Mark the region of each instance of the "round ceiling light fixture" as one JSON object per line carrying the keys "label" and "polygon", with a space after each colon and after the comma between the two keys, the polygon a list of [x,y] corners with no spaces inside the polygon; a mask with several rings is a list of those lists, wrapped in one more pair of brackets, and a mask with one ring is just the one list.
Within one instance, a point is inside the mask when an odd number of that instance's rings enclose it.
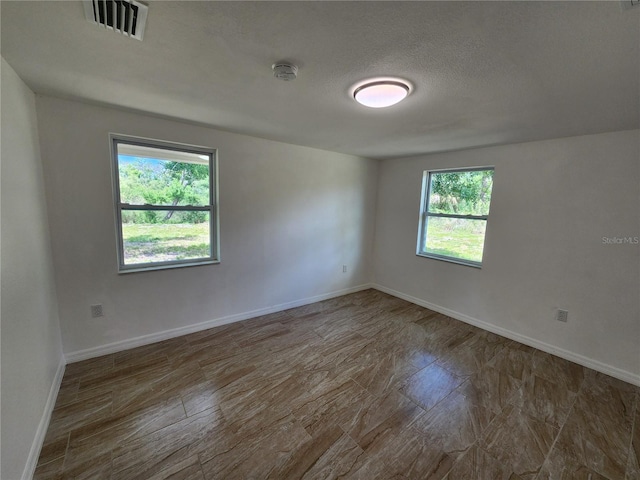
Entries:
{"label": "round ceiling light fixture", "polygon": [[374,81],[369,81],[356,87],[353,94],[355,100],[362,105],[373,108],[382,108],[391,106],[396,104],[403,100],[410,92],[410,87],[407,83],[397,80],[378,80]]}

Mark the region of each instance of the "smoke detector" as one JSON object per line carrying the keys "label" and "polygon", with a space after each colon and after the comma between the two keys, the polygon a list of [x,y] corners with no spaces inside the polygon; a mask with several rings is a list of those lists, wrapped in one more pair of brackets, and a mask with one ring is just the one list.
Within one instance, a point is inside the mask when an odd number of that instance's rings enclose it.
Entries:
{"label": "smoke detector", "polygon": [[297,78],[298,67],[292,64],[281,62],[279,62],[272,65],[273,74],[275,78],[285,81],[291,81]]}
{"label": "smoke detector", "polygon": [[143,38],[148,10],[147,6],[135,0],[83,0],[85,17],[88,21],[120,34],[139,40]]}

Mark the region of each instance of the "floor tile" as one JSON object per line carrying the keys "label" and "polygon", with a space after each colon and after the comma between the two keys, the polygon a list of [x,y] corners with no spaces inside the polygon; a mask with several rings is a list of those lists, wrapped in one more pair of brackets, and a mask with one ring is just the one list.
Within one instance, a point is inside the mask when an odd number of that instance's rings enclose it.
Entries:
{"label": "floor tile", "polygon": [[375,436],[365,449],[365,452],[378,458],[384,459],[390,473],[398,477],[417,479],[441,480],[448,474],[459,455],[455,453],[446,452],[442,445],[432,442],[412,429],[403,428],[395,426],[377,431]]}
{"label": "floor tile", "polygon": [[113,413],[130,413],[178,395],[185,389],[206,381],[203,373],[200,369],[180,368],[172,368],[168,371],[157,374],[152,378],[148,378],[139,384],[124,387],[120,389],[114,394],[113,409]]}
{"label": "floor tile", "polygon": [[278,478],[277,474],[285,467],[292,455],[296,455],[297,450],[308,443],[311,438],[293,416],[289,416],[263,429],[249,433],[241,432],[227,432],[224,428],[207,442],[203,443],[203,452],[199,455],[206,479],[257,478]]}
{"label": "floor tile", "polygon": [[77,400],[80,383],[79,380],[74,380],[62,383],[57,396],[56,401],[54,408],[58,408],[62,406]]}
{"label": "floor tile", "polygon": [[144,363],[155,360],[162,360],[185,346],[188,343],[186,337],[182,336],[151,344],[119,352],[113,354],[114,368],[116,369],[129,366],[134,366],[139,363]]}
{"label": "floor tile", "polygon": [[558,433],[558,429],[544,422],[531,418],[516,407],[506,407],[503,411],[491,424],[485,433],[484,438],[480,441],[479,446],[502,464],[510,467],[516,475],[520,476],[524,480],[532,480],[536,477],[550,450],[554,440]]}
{"label": "floor tile", "polygon": [[491,410],[495,413],[500,413],[506,407],[516,394],[521,385],[521,382],[501,371],[489,366],[483,368],[463,382],[457,390],[475,404]]}
{"label": "floor tile", "polygon": [[180,397],[176,396],[149,406],[135,410],[130,413],[114,413],[94,422],[71,431],[66,455],[65,468],[73,463],[75,458],[85,458],[96,454],[95,446],[99,446],[99,454],[110,451],[118,445],[150,434],[184,419],[186,415]]}
{"label": "floor tile", "polygon": [[270,474],[271,478],[281,479],[292,478],[325,478],[333,476],[334,467],[338,466],[342,454],[349,455],[350,451],[359,450],[356,444],[336,425],[330,425],[317,432],[315,436],[311,436],[308,440],[296,447],[287,460]]}
{"label": "floor tile", "polygon": [[453,373],[459,376],[471,376],[489,363],[504,347],[504,343],[500,337],[491,334],[487,335],[475,334],[467,339],[461,344],[445,352],[438,358],[438,363],[446,368]]}
{"label": "floor tile", "polygon": [[564,385],[551,382],[541,378],[536,375],[531,374],[524,380],[514,396],[509,401],[519,407],[521,411],[530,416],[539,420],[546,422],[559,429],[563,425],[576,398],[576,394],[570,390]]}
{"label": "floor tile", "polygon": [[451,470],[445,478],[445,480],[472,480],[476,479],[499,480],[521,480],[521,478],[513,472],[511,468],[502,464],[486,452],[474,444],[455,462]]}
{"label": "floor tile", "polygon": [[424,409],[428,411],[460,385],[464,379],[455,375],[444,368],[435,363],[419,371],[407,379],[400,389],[401,392]]}
{"label": "floor tile", "polygon": [[531,368],[533,360],[533,354],[534,350],[529,347],[513,342],[508,344],[491,359],[488,365],[503,373],[509,375],[517,380],[522,381],[531,374]]}
{"label": "floor tile", "polygon": [[200,345],[217,346],[226,344],[230,342],[234,342],[234,340],[245,333],[246,333],[246,326],[244,322],[237,322],[211,328],[190,334],[184,337],[189,345],[195,346]]}
{"label": "floor tile", "polygon": [[316,372],[314,383],[307,386],[309,391],[292,401],[292,410],[294,415],[312,436],[325,425],[332,424],[348,427],[354,424],[357,417],[362,414],[363,407],[374,402],[373,397],[359,385],[351,380],[339,381],[333,380],[328,371]]}
{"label": "floor tile", "polygon": [[148,480],[204,480],[205,478],[198,457],[194,455],[194,456],[188,458],[184,461],[161,471],[151,477],[148,477]]}
{"label": "floor tile", "polygon": [[632,439],[627,466],[626,476],[627,476],[626,480],[640,480],[640,387],[636,394],[636,409],[632,434]]}
{"label": "floor tile", "polygon": [[496,415],[493,411],[473,403],[458,391],[454,391],[443,400],[413,423],[412,427],[421,433],[427,440],[441,445],[446,452],[458,454],[464,452],[479,440]]}
{"label": "floor tile", "polygon": [[624,478],[627,467],[632,431],[631,421],[607,415],[594,414],[589,408],[581,408],[580,396],[577,401],[561,431],[554,447],[555,453],[565,458],[570,458],[574,463],[585,466],[606,477],[613,479]]}
{"label": "floor tile", "polygon": [[229,325],[242,325],[243,330],[263,327],[267,325],[275,324],[279,324],[283,325],[293,317],[286,312],[282,311],[256,317],[242,322]]}
{"label": "floor tile", "polygon": [[578,462],[573,459],[563,455],[558,455],[556,451],[552,451],[540,471],[536,480],[613,480]]}
{"label": "floor tile", "polygon": [[203,480],[290,479],[435,480],[640,480],[640,388],[463,323],[379,291],[367,290],[68,365],[64,376],[34,477],[39,480],[86,479]]}
{"label": "floor tile", "polygon": [[176,465],[197,454],[204,448],[204,440],[222,429],[222,416],[220,410],[208,410],[196,415],[189,417],[143,437],[139,437],[127,442],[123,442],[113,449],[113,465],[112,480],[127,479],[148,478]]}
{"label": "floor tile", "polygon": [[340,425],[363,449],[373,440],[378,433],[390,428],[407,428],[419,418],[425,412],[419,406],[396,391],[390,391],[381,396],[375,397],[371,396],[361,403],[356,414]]}
{"label": "floor tile", "polygon": [[216,394],[221,387],[216,382],[208,380],[185,388],[180,391],[180,394],[185,411],[186,416],[191,416],[206,410],[218,407],[219,403],[219,396]]}
{"label": "floor tile", "polygon": [[60,480],[64,477],[62,473],[64,461],[64,457],[59,457],[51,462],[39,463],[36,468],[34,473],[33,480]]}
{"label": "floor tile", "polygon": [[77,362],[66,365],[64,377],[62,382],[63,384],[74,381],[91,379],[95,376],[102,376],[107,372],[114,368],[114,358],[112,354]]}
{"label": "floor tile", "polygon": [[587,376],[577,397],[577,406],[595,415],[607,417],[611,421],[618,419],[622,422],[628,424],[633,423],[634,411],[637,395],[634,387],[629,384],[600,373],[590,372]]}
{"label": "floor tile", "polygon": [[60,438],[56,438],[49,442],[45,441],[42,447],[38,461],[38,465],[45,464],[64,457],[66,453],[69,440],[69,433],[65,433]]}
{"label": "floor tile", "polygon": [[539,377],[555,383],[562,384],[574,392],[578,391],[584,379],[585,368],[577,364],[541,351],[536,351],[533,356],[532,368],[532,372]]}
{"label": "floor tile", "polygon": [[392,350],[420,369],[430,365],[436,361],[447,349],[447,342],[456,335],[453,332],[446,330],[440,333],[429,333],[415,323],[409,323],[399,329],[389,332],[379,338],[376,338],[375,346],[380,352]]}
{"label": "floor tile", "polygon": [[247,330],[247,332],[238,339],[237,342],[240,347],[250,347],[255,348],[261,346],[262,343],[290,333],[290,329],[279,323],[274,323]]}
{"label": "floor tile", "polygon": [[53,439],[65,435],[72,430],[89,424],[110,414],[112,409],[112,393],[108,393],[92,398],[87,401],[77,401],[63,406],[53,411],[48,430],[47,437]]}
{"label": "floor tile", "polygon": [[349,459],[345,459],[332,473],[327,479],[371,480],[374,479],[397,480],[404,480],[406,477],[397,474],[392,471],[395,469],[393,464],[389,465],[386,459],[376,456],[372,456],[362,452],[361,454],[353,455]]}
{"label": "floor tile", "polygon": [[345,369],[349,374],[350,378],[360,385],[373,395],[379,395],[390,389],[396,389],[412,375],[419,370],[403,353],[397,350],[387,349],[381,352],[376,349],[375,345],[370,344],[367,349],[363,349],[358,355],[347,360],[340,366],[340,370]]}

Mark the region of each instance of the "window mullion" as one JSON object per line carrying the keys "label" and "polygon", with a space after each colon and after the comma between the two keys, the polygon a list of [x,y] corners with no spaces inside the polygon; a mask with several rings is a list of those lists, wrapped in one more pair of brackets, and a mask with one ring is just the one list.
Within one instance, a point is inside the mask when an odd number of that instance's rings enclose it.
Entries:
{"label": "window mullion", "polygon": [[175,211],[210,211],[212,206],[201,206],[185,205],[181,206],[165,205],[156,205],[146,204],[142,205],[122,203],[118,206],[123,210],[146,211],[144,210]]}
{"label": "window mullion", "polygon": [[461,219],[482,220],[487,220],[489,216],[479,215],[460,215],[456,214],[436,213],[432,213],[427,211],[426,214],[428,216],[444,218],[457,218]]}

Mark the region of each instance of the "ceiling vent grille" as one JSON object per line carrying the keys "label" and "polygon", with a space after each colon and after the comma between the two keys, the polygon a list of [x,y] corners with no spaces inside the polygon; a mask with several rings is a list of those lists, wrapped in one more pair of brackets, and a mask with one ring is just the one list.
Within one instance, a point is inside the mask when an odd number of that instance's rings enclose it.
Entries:
{"label": "ceiling vent grille", "polygon": [[113,31],[139,40],[143,39],[148,9],[147,6],[134,0],[83,0],[86,19],[91,22]]}

